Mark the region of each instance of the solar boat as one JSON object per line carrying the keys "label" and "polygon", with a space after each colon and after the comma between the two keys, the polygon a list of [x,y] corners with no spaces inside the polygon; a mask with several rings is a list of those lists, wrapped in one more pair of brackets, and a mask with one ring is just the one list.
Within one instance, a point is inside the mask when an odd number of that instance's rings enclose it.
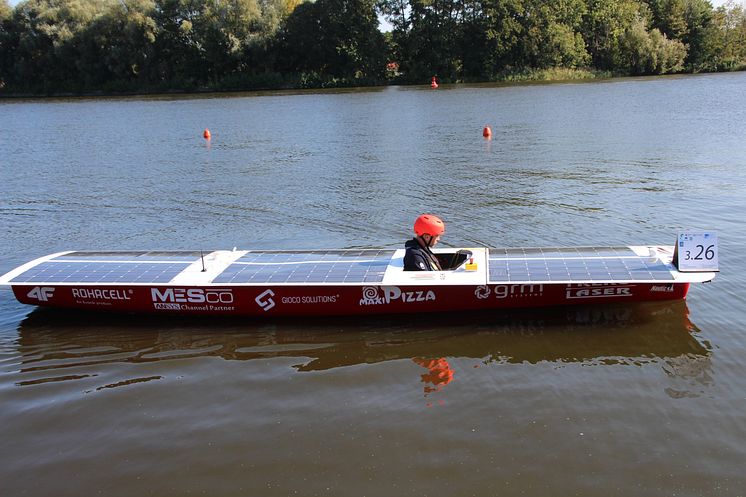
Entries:
{"label": "solar boat", "polygon": [[445,271],[403,271],[404,249],[295,250],[137,251],[74,251],[51,254],[29,262],[0,277],[0,285],[10,286],[19,302],[38,306],[111,311],[183,314],[265,316],[320,316],[412,313],[540,307],[585,304],[673,300],[685,298],[691,284],[713,280],[716,271],[684,272],[676,263],[674,246],[614,246],[610,247],[434,249]]}

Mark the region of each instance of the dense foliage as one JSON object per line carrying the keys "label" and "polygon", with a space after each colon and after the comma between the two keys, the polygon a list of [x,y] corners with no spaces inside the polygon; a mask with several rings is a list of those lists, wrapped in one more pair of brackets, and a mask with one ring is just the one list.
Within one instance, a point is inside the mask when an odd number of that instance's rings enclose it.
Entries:
{"label": "dense foliage", "polygon": [[[11,8],[7,0],[0,0],[0,93],[40,93],[138,91],[362,85],[396,82],[426,82],[435,74],[443,81],[473,81],[502,79],[545,71],[564,75],[599,70],[612,74],[655,74],[743,69],[746,64],[746,14],[741,4],[730,3],[715,10],[707,0],[383,0],[237,0],[27,0]],[[378,14],[392,25],[391,33],[380,33]]]}

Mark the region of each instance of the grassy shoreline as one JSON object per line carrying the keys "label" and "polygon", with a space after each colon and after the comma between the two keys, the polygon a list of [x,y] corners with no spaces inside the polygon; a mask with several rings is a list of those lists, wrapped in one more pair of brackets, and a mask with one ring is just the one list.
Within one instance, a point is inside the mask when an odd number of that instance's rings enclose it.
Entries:
{"label": "grassy shoreline", "polygon": [[[102,90],[77,92],[69,91],[51,93],[47,92],[4,92],[0,90],[0,100],[29,99],[80,98],[188,95],[241,93],[286,92],[292,94],[308,91],[335,91],[357,89],[372,89],[393,86],[424,86],[430,84],[426,82],[420,83],[393,80],[385,83],[361,85],[349,84],[309,86],[305,84],[288,84],[276,86],[265,86],[227,87],[220,85],[204,87],[158,89],[150,88],[127,90]],[[489,80],[442,82],[446,85],[467,84],[489,85],[494,84],[545,84],[567,82],[583,82],[642,77],[637,75],[620,74],[588,68],[567,68],[558,67],[545,69],[530,69],[501,73]],[[699,72],[694,73],[690,72],[662,75],[648,75],[643,77],[652,78],[738,72],[746,71],[746,63],[727,71]]]}

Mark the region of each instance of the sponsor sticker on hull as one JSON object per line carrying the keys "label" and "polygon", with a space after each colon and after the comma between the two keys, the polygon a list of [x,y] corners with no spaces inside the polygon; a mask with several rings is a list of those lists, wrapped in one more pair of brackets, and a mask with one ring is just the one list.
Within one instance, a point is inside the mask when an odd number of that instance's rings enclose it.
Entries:
{"label": "sponsor sticker on hull", "polygon": [[110,306],[121,301],[130,301],[133,293],[132,289],[119,288],[115,289],[85,288],[72,288],[71,292],[76,304],[85,305]]}
{"label": "sponsor sticker on hull", "polygon": [[234,296],[231,289],[219,288],[167,288],[165,289],[151,288],[151,297],[155,309],[164,310],[207,311],[217,312],[224,311],[235,311],[234,300]]}
{"label": "sponsor sticker on hull", "polygon": [[36,300],[40,302],[46,302],[50,300],[54,296],[55,288],[53,287],[36,287],[27,293],[28,298]]}
{"label": "sponsor sticker on hull", "polygon": [[281,298],[281,303],[286,304],[325,304],[336,303],[340,295],[308,295],[304,296],[286,296]]}
{"label": "sponsor sticker on hull", "polygon": [[482,300],[492,297],[498,299],[519,299],[535,297],[542,297],[544,290],[544,284],[500,284],[492,286],[484,285],[475,288],[475,298]]}
{"label": "sponsor sticker on hull", "polygon": [[296,305],[312,305],[335,304],[339,301],[340,294],[330,295],[293,295],[277,296],[275,292],[271,289],[267,289],[258,295],[254,300],[259,307],[264,311],[269,311],[279,305],[295,306]]}
{"label": "sponsor sticker on hull", "polygon": [[255,298],[255,303],[266,312],[273,308],[276,304],[273,298],[275,294],[271,289],[267,289]]}
{"label": "sponsor sticker on hull", "polygon": [[581,299],[619,297],[629,297],[633,296],[633,287],[636,285],[620,285],[612,283],[600,283],[596,284],[568,284],[566,288],[566,297],[568,300],[577,299]]}
{"label": "sponsor sticker on hull", "polygon": [[71,288],[72,296],[77,299],[85,299],[109,301],[116,300],[131,300],[130,296],[131,296],[134,290],[120,289],[97,289],[75,288]]}
{"label": "sponsor sticker on hull", "polygon": [[650,289],[651,292],[662,292],[669,293],[674,292],[675,288],[673,284],[668,284],[666,285],[652,285]]}
{"label": "sponsor sticker on hull", "polygon": [[436,300],[436,293],[432,290],[402,291],[399,287],[393,286],[388,286],[376,287],[371,286],[364,287],[362,291],[363,295],[359,302],[359,306],[382,305],[386,305],[395,302],[403,302],[408,303],[434,301]]}

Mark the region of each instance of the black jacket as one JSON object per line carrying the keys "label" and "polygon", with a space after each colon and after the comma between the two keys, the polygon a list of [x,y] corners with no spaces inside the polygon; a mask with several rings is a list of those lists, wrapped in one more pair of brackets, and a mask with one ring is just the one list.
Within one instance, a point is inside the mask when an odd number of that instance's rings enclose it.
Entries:
{"label": "black jacket", "polygon": [[407,271],[434,271],[441,270],[438,262],[432,252],[421,246],[415,237],[405,243],[404,270]]}

